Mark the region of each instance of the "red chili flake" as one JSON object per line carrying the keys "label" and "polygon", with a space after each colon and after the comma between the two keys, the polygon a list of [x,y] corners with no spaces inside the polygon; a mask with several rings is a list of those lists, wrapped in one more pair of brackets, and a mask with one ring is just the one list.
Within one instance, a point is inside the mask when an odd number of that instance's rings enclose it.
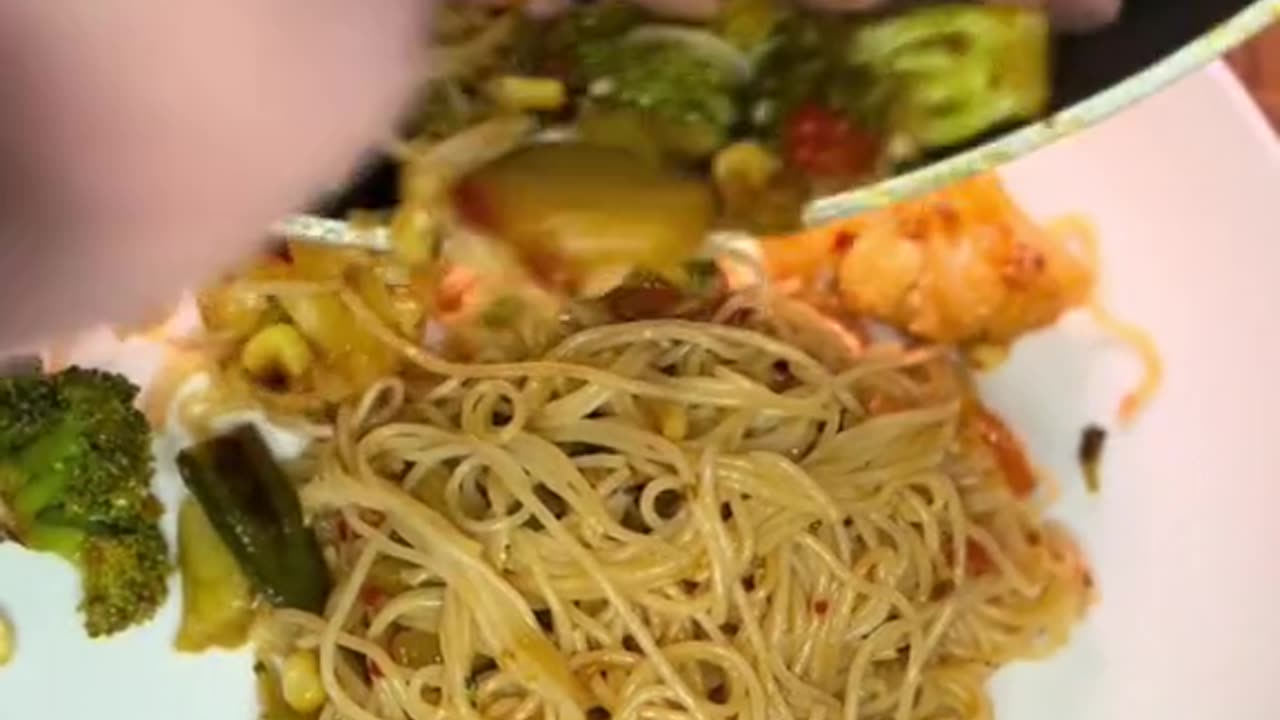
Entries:
{"label": "red chili flake", "polygon": [[1047,261],[1044,255],[1040,250],[1025,243],[1016,243],[1013,248],[1009,257],[1001,269],[1002,278],[1009,287],[1016,289],[1023,289],[1028,287],[1044,273]]}
{"label": "red chili flake", "polygon": [[847,230],[839,230],[835,235],[833,245],[834,251],[838,254],[842,254],[851,249],[856,239],[856,234]]}
{"label": "red chili flake", "polygon": [[983,545],[970,538],[966,542],[966,552],[967,556],[966,571],[970,577],[979,577],[991,573],[995,568],[992,560]]}
{"label": "red chili flake", "polygon": [[934,210],[941,225],[944,233],[947,237],[954,237],[958,235],[962,229],[961,224],[962,218],[953,203],[947,200],[939,200],[934,203]]}
{"label": "red chili flake", "polygon": [[1035,476],[1021,443],[1000,418],[984,408],[978,408],[972,415],[974,427],[979,438],[992,452],[1006,482],[1017,498],[1027,498],[1036,488]]}
{"label": "red chili flake", "polygon": [[825,599],[819,599],[813,602],[813,612],[820,617],[824,617],[830,609],[829,601]]}
{"label": "red chili flake", "polygon": [[873,392],[865,402],[865,405],[868,413],[873,416],[878,416],[898,412],[905,409],[906,405],[901,400],[879,392]]}
{"label": "red chili flake", "polygon": [[366,585],[360,592],[360,599],[362,604],[369,609],[376,612],[385,604],[388,598],[385,592],[376,586],[370,585]]}

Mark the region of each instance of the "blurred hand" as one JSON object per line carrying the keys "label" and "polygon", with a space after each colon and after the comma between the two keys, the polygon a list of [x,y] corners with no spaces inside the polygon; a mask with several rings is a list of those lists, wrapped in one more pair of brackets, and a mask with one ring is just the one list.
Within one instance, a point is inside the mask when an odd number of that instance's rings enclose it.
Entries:
{"label": "blurred hand", "polygon": [[420,75],[428,0],[66,0],[5,0],[0,3],[0,239],[0,349],[103,320],[127,321],[172,300],[181,289],[222,269],[260,243],[265,226],[351,173],[361,153],[390,132],[399,108]]}

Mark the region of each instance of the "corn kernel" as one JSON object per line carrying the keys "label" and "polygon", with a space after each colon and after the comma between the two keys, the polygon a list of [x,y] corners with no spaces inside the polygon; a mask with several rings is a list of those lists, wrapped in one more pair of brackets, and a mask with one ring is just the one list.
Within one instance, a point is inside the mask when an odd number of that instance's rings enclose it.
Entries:
{"label": "corn kernel", "polygon": [[567,91],[564,84],[559,80],[551,78],[512,76],[508,75],[494,79],[488,86],[490,97],[501,106],[513,110],[542,111],[556,110],[564,106],[567,100]]}
{"label": "corn kernel", "polygon": [[15,647],[15,641],[13,629],[11,624],[7,617],[0,615],[0,667],[5,665],[13,658]]}
{"label": "corn kernel", "polygon": [[293,653],[284,662],[281,674],[281,691],[286,703],[298,713],[311,714],[321,709],[328,699],[320,677],[317,658],[314,652],[301,650]]}
{"label": "corn kernel", "polygon": [[688,432],[688,418],[684,408],[676,404],[666,402],[657,404],[655,411],[658,421],[659,429],[662,435],[671,441],[679,441],[684,439]]}
{"label": "corn kernel", "polygon": [[262,325],[270,307],[270,299],[265,295],[230,286],[223,286],[207,290],[198,295],[197,302],[203,323],[207,330],[218,333],[228,333],[237,338],[247,337]]}
{"label": "corn kernel", "polygon": [[255,378],[268,379],[282,375],[291,380],[297,380],[310,369],[314,359],[313,353],[306,340],[296,328],[289,324],[277,323],[262,329],[245,344],[241,352],[241,364]]}
{"label": "corn kernel", "polygon": [[723,192],[727,186],[744,191],[758,191],[767,187],[771,179],[781,168],[781,163],[778,158],[760,143],[749,141],[740,141],[729,146],[720,151],[713,160],[713,175]]}

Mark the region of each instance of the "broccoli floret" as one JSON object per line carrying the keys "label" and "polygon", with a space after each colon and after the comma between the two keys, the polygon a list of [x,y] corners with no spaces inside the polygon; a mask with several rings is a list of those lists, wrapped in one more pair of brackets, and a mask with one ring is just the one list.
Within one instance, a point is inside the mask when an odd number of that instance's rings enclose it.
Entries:
{"label": "broccoli floret", "polygon": [[1049,63],[1050,45],[1048,20],[1041,12],[1019,8],[959,4],[930,6],[876,20],[856,29],[846,56],[852,66],[865,69],[875,80],[879,97],[887,98],[885,121],[896,141],[921,149],[941,148],[964,142],[1007,123],[1032,118],[1044,111],[1050,91]]}
{"label": "broccoli floret", "polygon": [[[647,139],[678,156],[703,157],[723,145],[737,119],[737,69],[725,65],[736,55],[731,45],[705,32],[691,28],[648,24],[653,19],[630,3],[608,0],[576,8],[553,21],[526,25],[512,65],[519,72],[557,77],[588,98],[581,109],[594,118],[610,116],[608,125],[615,128],[620,124],[642,127]],[[627,115],[625,124],[616,116]],[[719,50],[707,50],[708,43]],[[601,138],[587,137],[594,142]]]}
{"label": "broccoli floret", "polygon": [[156,526],[145,526],[134,532],[115,535],[91,535],[85,540],[81,553],[83,596],[80,606],[87,632],[91,637],[109,635],[150,619],[167,596],[167,578],[170,570],[165,539]]}
{"label": "broccoli floret", "polygon": [[82,606],[88,631],[93,636],[117,632],[151,616],[165,597],[168,553],[156,524],[162,508],[150,489],[153,466],[148,422],[133,404],[139,390],[121,375],[74,367],[52,376],[28,375],[0,379],[0,510],[12,537],[32,549],[60,554],[81,570],[85,596]]}
{"label": "broccoli floret", "polygon": [[696,157],[710,154],[728,141],[730,131],[737,119],[735,84],[731,72],[682,44],[668,41],[654,42],[614,43],[606,58],[598,61],[587,91],[594,105],[617,111],[627,111],[639,114],[647,120],[663,145],[679,153]]}
{"label": "broccoli floret", "polygon": [[63,412],[65,405],[52,384],[37,376],[24,376],[0,381],[0,452],[9,452],[16,448],[24,447],[40,434],[49,423]]}
{"label": "broccoli floret", "polygon": [[520,73],[556,76],[578,90],[582,88],[610,61],[609,45],[616,43],[620,37],[649,18],[637,5],[619,0],[602,0],[588,5],[580,5],[551,21],[528,21],[518,28],[514,51],[510,59],[511,69]]}
{"label": "broccoli floret", "polygon": [[861,130],[881,139],[891,161],[910,161],[925,152],[964,143],[1010,122],[1032,118],[1044,111],[1050,96],[1050,43],[1048,23],[1042,13],[1021,8],[972,4],[943,4],[922,7],[866,19],[855,16],[836,17],[807,13],[793,15],[779,25],[753,77],[751,120],[766,137],[779,137],[797,109],[814,104],[840,116]]}

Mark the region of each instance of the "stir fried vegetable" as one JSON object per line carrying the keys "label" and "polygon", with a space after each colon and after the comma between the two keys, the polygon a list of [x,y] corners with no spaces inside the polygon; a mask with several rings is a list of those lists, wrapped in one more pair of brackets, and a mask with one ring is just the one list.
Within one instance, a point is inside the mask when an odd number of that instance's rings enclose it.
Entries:
{"label": "stir fried vegetable", "polygon": [[505,158],[467,179],[459,190],[460,203],[470,219],[513,245],[535,269],[545,268],[544,279],[590,291],[592,275],[614,271],[624,274],[634,267],[663,273],[676,268],[701,247],[714,215],[714,200],[708,187],[687,176],[646,165],[625,151],[575,144],[546,144],[529,147]]}
{"label": "stir fried vegetable", "polygon": [[251,426],[246,425],[182,451],[176,460],[184,482],[203,508],[208,519],[257,591],[275,605],[317,612],[322,611],[329,589],[329,577],[314,534],[304,523],[296,492],[275,461],[260,434]]}
{"label": "stir fried vegetable", "polygon": [[93,637],[113,634],[150,619],[167,595],[168,550],[157,524],[161,508],[150,487],[153,470],[150,429],[144,416],[133,405],[139,390],[124,377],[101,371],[71,368],[52,376],[29,374],[0,378],[0,521],[8,518],[8,533],[28,548],[60,555],[76,566],[81,575],[83,596],[80,606],[88,634]]}
{"label": "stir fried vegetable", "polygon": [[890,135],[907,148],[906,152],[950,146],[1005,124],[1034,117],[1044,111],[1049,98],[1049,26],[1041,13],[1012,7],[987,7],[968,5],[929,6],[873,22],[855,30],[847,57],[855,67],[863,67],[880,87],[872,92],[886,96],[886,127]]}
{"label": "stir fried vegetable", "polygon": [[200,652],[210,648],[236,648],[247,640],[253,613],[254,591],[246,576],[197,501],[189,498],[180,508],[178,524],[178,551],[182,582],[183,612],[175,647],[182,652]]}
{"label": "stir fried vegetable", "polygon": [[292,243],[284,250],[285,257],[267,256],[239,276],[200,292],[198,302],[205,328],[216,337],[234,342],[234,352],[220,358],[219,368],[265,397],[281,392],[313,394],[318,402],[333,403],[351,396],[400,367],[400,357],[361,323],[334,291],[345,290],[357,296],[393,332],[410,340],[420,337],[433,293],[434,266],[405,264],[398,255],[377,256],[368,252]]}

